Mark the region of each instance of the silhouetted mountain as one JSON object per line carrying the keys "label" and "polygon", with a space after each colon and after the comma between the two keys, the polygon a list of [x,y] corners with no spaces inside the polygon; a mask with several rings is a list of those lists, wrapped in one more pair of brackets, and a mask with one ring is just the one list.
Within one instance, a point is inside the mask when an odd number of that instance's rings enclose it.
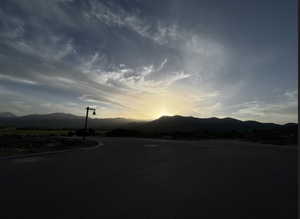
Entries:
{"label": "silhouetted mountain", "polygon": [[[119,118],[111,118],[99,119],[91,117],[88,122],[88,128],[107,130],[106,136],[124,136],[147,137],[166,137],[176,139],[185,139],[228,138],[241,138],[256,141],[261,141],[274,144],[294,144],[297,142],[298,128],[298,124],[294,123],[289,123],[282,125],[271,123],[263,123],[255,121],[243,121],[232,118],[204,118],[186,117],[177,115],[175,116],[163,116],[158,119],[151,121],[142,121]],[[1,113],[0,120],[0,127],[32,128],[49,129],[80,129],[84,127],[85,117],[62,113],[56,113],[41,115],[30,115],[17,117],[9,113]]]}
{"label": "silhouetted mountain", "polygon": [[[4,127],[29,128],[35,128],[56,129],[60,129],[64,128],[75,129],[84,128],[85,116],[78,116],[70,114],[62,113],[53,113],[51,114],[33,114],[24,116],[16,117],[0,117],[0,127]],[[89,128],[106,129],[112,129],[117,128],[129,123],[137,121],[135,120],[120,118],[110,118],[100,119],[89,117],[88,124]]]}
{"label": "silhouetted mountain", "polygon": [[152,130],[158,132],[184,132],[207,131],[234,131],[232,130],[239,131],[243,131],[255,129],[273,129],[282,126],[277,124],[271,123],[262,123],[255,121],[243,121],[231,118],[226,118],[220,119],[215,117],[211,118],[203,118],[187,117],[181,116],[175,115],[177,116],[163,116],[156,120],[151,121],[140,126],[141,129],[149,131]]}
{"label": "silhouetted mountain", "polygon": [[0,118],[14,118],[17,116],[12,113],[8,112],[3,112],[1,113],[0,114]]}
{"label": "silhouetted mountain", "polygon": [[[176,139],[183,139],[232,138],[240,138],[253,141],[257,141],[274,144],[297,144],[298,124],[294,123],[289,123],[282,125],[271,123],[263,123],[255,121],[243,121],[232,118],[204,118],[186,117],[177,115],[175,116],[163,116],[158,119],[151,121],[142,121],[119,118],[111,118],[99,119],[91,117],[88,123],[89,128],[109,130],[106,136],[121,136],[150,137],[166,137]],[[79,129],[84,127],[85,117],[62,113],[41,114],[22,116],[18,117],[10,113],[0,113],[0,127],[32,128],[49,129]]]}
{"label": "silhouetted mountain", "polygon": [[27,119],[57,119],[79,119],[82,117],[71,114],[63,113],[52,113],[50,114],[35,114],[27,115],[20,118]]}
{"label": "silhouetted mountain", "polygon": [[284,145],[289,144],[297,144],[298,134],[298,124],[294,123],[290,123],[282,125],[271,123],[263,123],[255,121],[243,121],[232,118],[225,118],[221,119],[213,117],[214,118],[201,118],[177,116],[163,116],[158,119],[148,122],[132,124],[132,123],[125,126],[127,130],[131,130],[131,132],[124,130],[114,130],[108,133],[108,136],[131,136],[135,135],[136,137],[140,136],[147,137],[159,137],[177,139],[215,139],[219,138],[238,139],[243,139],[272,144],[280,144]]}

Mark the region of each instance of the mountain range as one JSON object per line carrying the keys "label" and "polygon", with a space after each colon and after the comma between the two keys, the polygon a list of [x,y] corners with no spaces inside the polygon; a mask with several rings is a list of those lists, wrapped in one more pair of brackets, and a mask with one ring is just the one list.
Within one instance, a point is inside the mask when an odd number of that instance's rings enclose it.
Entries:
{"label": "mountain range", "polygon": [[[121,118],[97,118],[89,117],[88,122],[88,127],[94,129],[102,130],[103,136],[118,137],[141,137],[160,138],[183,139],[241,139],[272,144],[291,145],[297,145],[298,137],[298,123],[288,123],[283,125],[272,123],[263,123],[256,121],[243,121],[232,118],[202,118],[190,117],[175,115],[177,116],[163,116],[157,119],[150,121],[145,121]],[[85,118],[86,117],[63,113],[41,114],[35,114],[23,116],[17,116],[9,112],[0,113],[0,129],[10,127],[25,129],[65,129],[78,130],[84,128]]]}
{"label": "mountain range", "polygon": [[[163,116],[155,120],[149,121],[145,121],[121,118],[101,118],[103,119],[89,117],[88,124],[89,128],[102,129],[114,129],[118,128],[131,129],[137,129],[141,131],[178,132],[182,132],[209,131],[244,131],[256,129],[265,130],[277,128],[286,128],[299,126],[295,123],[290,123],[283,125],[272,123],[263,123],[255,121],[243,121],[232,118],[218,118],[214,117],[210,118],[204,118],[188,117],[176,115],[177,116]],[[61,128],[70,129],[78,129],[84,127],[85,117],[71,114],[63,113],[39,114],[34,114],[23,116],[17,116],[9,112],[0,113],[0,127],[32,128],[63,129]]]}
{"label": "mountain range", "polygon": [[[2,112],[4,113],[0,113],[0,127],[5,127],[28,128],[53,129],[79,129],[84,127],[85,117],[81,116],[77,116],[72,114],[62,113],[40,114],[34,114],[23,116],[17,116],[11,113],[7,112]],[[111,129],[120,127],[124,125],[132,122],[136,122],[137,120],[126,119],[122,118],[105,118],[101,119],[95,118],[90,118],[89,116],[88,124],[90,128],[105,129]]]}

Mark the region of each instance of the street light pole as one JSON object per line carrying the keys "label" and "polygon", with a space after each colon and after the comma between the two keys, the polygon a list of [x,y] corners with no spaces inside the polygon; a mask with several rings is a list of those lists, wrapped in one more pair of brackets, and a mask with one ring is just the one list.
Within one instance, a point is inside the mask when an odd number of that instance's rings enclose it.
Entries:
{"label": "street light pole", "polygon": [[83,139],[84,140],[85,140],[87,132],[88,118],[89,110],[92,110],[93,111],[93,115],[96,115],[96,109],[95,108],[87,107],[86,110],[85,126],[84,130]]}

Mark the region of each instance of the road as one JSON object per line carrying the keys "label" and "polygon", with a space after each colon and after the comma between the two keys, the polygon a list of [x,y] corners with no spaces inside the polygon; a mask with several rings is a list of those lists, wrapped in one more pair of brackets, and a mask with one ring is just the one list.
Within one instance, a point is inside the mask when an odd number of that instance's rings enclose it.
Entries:
{"label": "road", "polygon": [[282,218],[286,219],[296,218],[297,206],[297,150],[292,147],[288,148],[276,146],[270,146],[234,141],[181,141],[127,138],[100,138],[104,145],[95,150],[77,151],[39,157],[7,160],[0,160],[0,218],[107,218],[111,217],[124,218],[187,218],[191,217],[200,218]]}

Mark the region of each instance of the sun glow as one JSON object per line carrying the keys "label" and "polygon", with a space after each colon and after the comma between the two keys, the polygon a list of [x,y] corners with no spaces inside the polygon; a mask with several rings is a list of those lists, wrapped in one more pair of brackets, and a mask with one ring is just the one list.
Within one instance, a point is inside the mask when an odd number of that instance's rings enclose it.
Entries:
{"label": "sun glow", "polygon": [[162,116],[172,116],[176,114],[174,113],[173,113],[165,107],[162,107],[161,109],[156,112],[153,112],[153,119],[156,119]]}
{"label": "sun glow", "polygon": [[218,94],[207,93],[200,93],[186,87],[183,89],[156,90],[144,92],[133,92],[129,95],[119,94],[110,99],[121,104],[119,108],[113,108],[103,107],[98,110],[102,118],[108,118],[119,117],[142,120],[154,120],[164,116],[173,116],[178,115],[185,116],[206,117],[210,117],[217,114],[214,112],[219,109],[220,105],[217,103],[209,103],[205,100],[210,100]]}
{"label": "sun glow", "polygon": [[114,101],[118,102],[125,106],[128,106],[127,110],[121,109],[114,111],[110,110],[102,110],[102,115],[106,115],[108,117],[113,117],[117,115],[121,117],[138,119],[145,120],[151,120],[156,119],[162,116],[187,115],[192,115],[193,111],[196,107],[191,99],[192,98],[187,98],[187,94],[182,92],[167,90],[169,91],[157,92],[155,91],[151,92],[137,93],[130,95],[125,96],[121,95],[119,96],[115,96]]}

